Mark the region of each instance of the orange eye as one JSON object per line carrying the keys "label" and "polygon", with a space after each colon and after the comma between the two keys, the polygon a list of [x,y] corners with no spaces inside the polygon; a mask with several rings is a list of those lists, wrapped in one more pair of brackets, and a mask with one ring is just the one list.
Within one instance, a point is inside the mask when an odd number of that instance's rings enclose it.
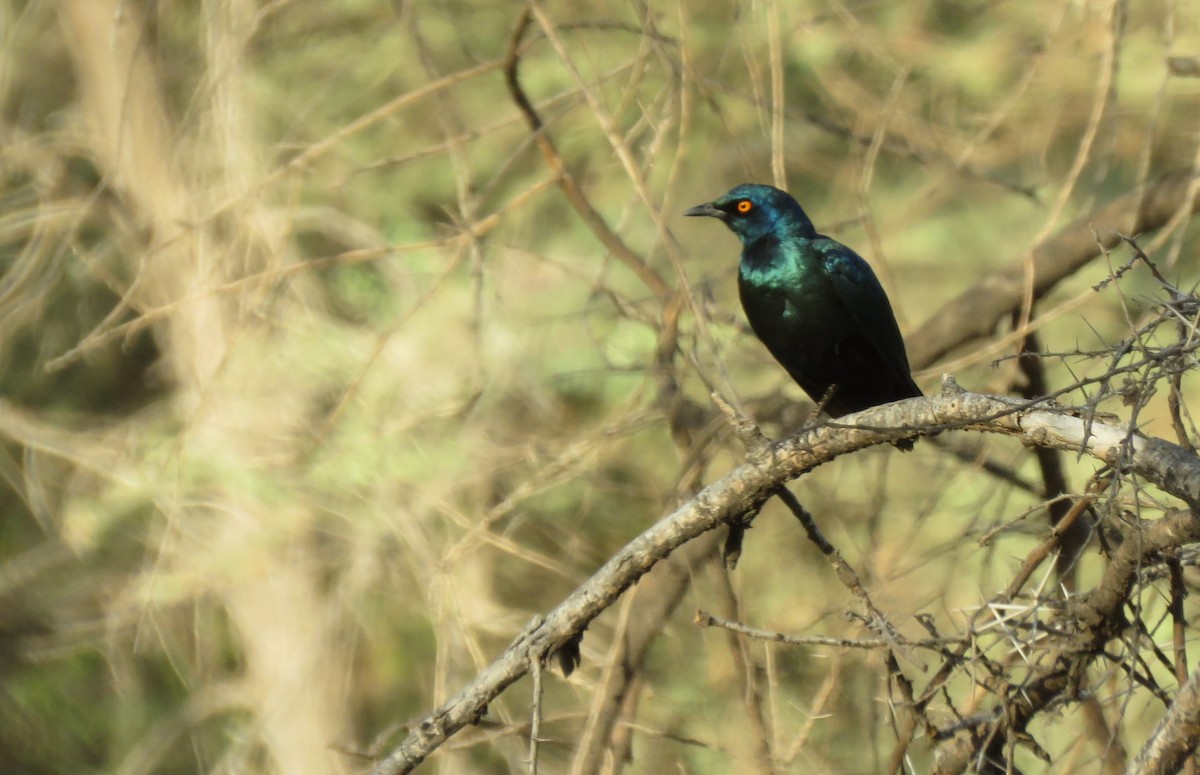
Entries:
{"label": "orange eye", "polygon": [[753,203],[749,200],[742,200],[737,203],[736,208],[738,212],[744,214],[749,213],[753,208]]}

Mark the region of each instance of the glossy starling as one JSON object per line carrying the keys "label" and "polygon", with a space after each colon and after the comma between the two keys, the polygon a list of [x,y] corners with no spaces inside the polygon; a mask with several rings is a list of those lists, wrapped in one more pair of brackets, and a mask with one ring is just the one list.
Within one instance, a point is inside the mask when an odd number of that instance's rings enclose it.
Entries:
{"label": "glossy starling", "polygon": [[[712,202],[688,209],[686,216],[712,216],[724,222],[741,240],[743,247],[739,267],[739,288],[742,304],[754,332],[780,364],[815,402],[824,401],[824,410],[833,418],[885,403],[923,395],[911,377],[905,347],[888,298],[868,263],[851,249],[818,232],[798,202],[781,189],[766,185],[741,184]],[[912,449],[910,439],[895,442],[900,449]]]}

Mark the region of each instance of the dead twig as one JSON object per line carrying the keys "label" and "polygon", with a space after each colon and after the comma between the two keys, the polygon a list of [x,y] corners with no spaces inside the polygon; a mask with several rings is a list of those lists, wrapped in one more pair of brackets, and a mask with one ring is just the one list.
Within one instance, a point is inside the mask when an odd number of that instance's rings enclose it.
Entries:
{"label": "dead twig", "polygon": [[[1200,460],[1170,442],[1131,434],[1128,429],[1096,422],[1086,429],[1084,419],[1019,401],[965,392],[903,401],[847,416],[839,428],[828,426],[808,429],[773,445],[761,460],[747,462],[709,486],[629,543],[557,607],[525,628],[499,658],[476,676],[463,690],[425,717],[375,769],[375,775],[396,775],[410,771],[459,730],[478,719],[487,703],[528,672],[531,657],[549,653],[582,630],[646,572],[684,544],[709,531],[740,518],[750,505],[776,491],[781,484],[837,457],[886,441],[896,434],[870,427],[952,428],[1017,436],[1028,443],[1081,451],[1146,479],[1190,505],[1200,504]],[[1120,611],[1131,579],[1144,558],[1130,553],[1125,547],[1153,549],[1200,540],[1196,520],[1161,520],[1147,528],[1148,538],[1123,545],[1106,574],[1115,577],[1089,594],[1074,618],[1086,624],[1112,620]],[[1021,724],[1070,685],[1066,675],[1055,674],[1044,676],[1023,690]],[[964,743],[964,749],[946,761],[969,761],[973,745]],[[1103,641],[1113,630],[1099,626],[1094,637]]]}

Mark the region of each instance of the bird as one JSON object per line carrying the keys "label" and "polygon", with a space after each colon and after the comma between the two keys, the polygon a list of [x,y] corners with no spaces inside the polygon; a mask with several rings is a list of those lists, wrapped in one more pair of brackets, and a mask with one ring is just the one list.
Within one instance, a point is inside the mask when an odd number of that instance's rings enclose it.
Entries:
{"label": "bird", "polygon": [[[868,263],[850,248],[818,232],[800,204],[789,193],[770,185],[740,184],[713,201],[688,209],[683,215],[713,217],[723,222],[742,242],[738,281],[740,300],[753,332],[805,393],[834,418],[874,406],[924,395],[912,378],[904,342],[887,295]],[[912,450],[913,440],[903,439],[892,442],[901,450]]]}

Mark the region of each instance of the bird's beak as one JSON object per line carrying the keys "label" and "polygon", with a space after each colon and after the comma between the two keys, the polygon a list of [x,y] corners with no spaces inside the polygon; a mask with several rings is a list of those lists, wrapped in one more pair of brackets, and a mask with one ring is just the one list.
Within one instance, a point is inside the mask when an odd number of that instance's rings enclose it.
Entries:
{"label": "bird's beak", "polygon": [[727,217],[726,212],[716,207],[711,203],[706,203],[690,208],[682,214],[685,216],[708,216],[717,218],[724,221]]}

